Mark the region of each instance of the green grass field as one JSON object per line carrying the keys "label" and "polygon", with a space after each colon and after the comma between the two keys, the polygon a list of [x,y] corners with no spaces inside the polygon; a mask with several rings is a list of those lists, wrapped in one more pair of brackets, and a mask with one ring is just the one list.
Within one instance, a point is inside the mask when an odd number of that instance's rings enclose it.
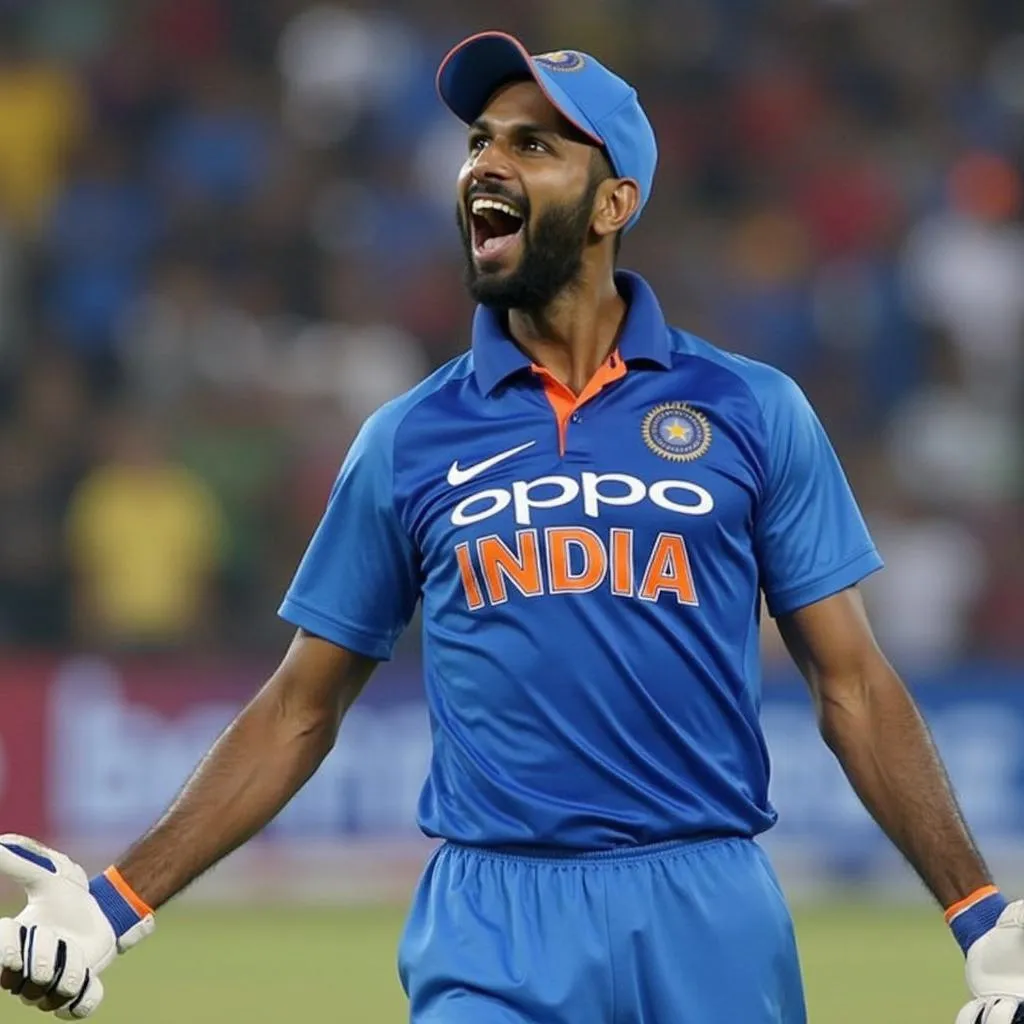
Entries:
{"label": "green grass field", "polygon": [[[316,1021],[337,1021],[349,1024],[401,1024],[407,1017],[394,966],[395,947],[402,922],[402,910],[373,908],[336,910],[206,909],[172,905],[163,912],[157,934],[106,973],[107,998],[97,1020],[106,1024],[214,1024],[305,1024]],[[797,913],[798,933],[806,980],[811,1024],[951,1024],[964,996],[961,958],[937,914],[932,910],[833,905],[806,909]],[[17,1022],[19,1009],[13,1005],[0,1011],[0,1019]],[[23,1010],[25,1020],[37,1019]]]}

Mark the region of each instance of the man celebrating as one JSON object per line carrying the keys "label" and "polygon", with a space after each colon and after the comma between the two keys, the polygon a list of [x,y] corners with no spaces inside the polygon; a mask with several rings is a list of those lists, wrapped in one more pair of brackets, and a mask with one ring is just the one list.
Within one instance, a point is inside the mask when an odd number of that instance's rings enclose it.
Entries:
{"label": "man celebrating", "polygon": [[166,815],[122,860],[92,881],[64,856],[21,837],[4,837],[0,865],[28,888],[30,904],[18,918],[0,921],[3,986],[39,1007],[82,1018],[101,1002],[100,970],[152,930],[155,909],[265,825],[308,778],[334,743],[341,718],[423,601],[425,679],[435,751],[419,809],[422,830],[443,840],[421,879],[402,942],[400,965],[415,1024],[797,1024],[806,1017],[791,921],[771,868],[754,838],[772,825],[766,749],[759,725],[758,619],[762,593],[813,693],[823,734],[862,800],[940,902],[965,953],[972,996],[959,1024],[1010,1024],[1024,995],[1024,904],[1006,904],[975,850],[915,704],[876,646],[855,585],[881,565],[826,435],[796,384],[774,369],[727,354],[667,324],[646,282],[615,269],[619,238],[636,222],[652,192],[656,141],[633,89],[587,54],[567,50],[531,57],[516,39],[492,31],[465,40],[447,56],[437,76],[441,97],[469,127],[468,156],[458,181],[458,216],[476,310],[472,350],[370,417],[350,451],[280,613],[299,630],[279,669],[209,753]]}

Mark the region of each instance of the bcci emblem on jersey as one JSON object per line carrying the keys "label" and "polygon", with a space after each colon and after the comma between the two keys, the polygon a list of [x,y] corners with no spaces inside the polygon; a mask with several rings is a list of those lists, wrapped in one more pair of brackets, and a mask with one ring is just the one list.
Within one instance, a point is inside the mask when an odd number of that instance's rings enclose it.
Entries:
{"label": "bcci emblem on jersey", "polygon": [[683,402],[661,404],[650,410],[643,420],[642,431],[645,444],[654,453],[669,460],[680,462],[694,461],[706,453],[711,443],[711,427],[706,417]]}

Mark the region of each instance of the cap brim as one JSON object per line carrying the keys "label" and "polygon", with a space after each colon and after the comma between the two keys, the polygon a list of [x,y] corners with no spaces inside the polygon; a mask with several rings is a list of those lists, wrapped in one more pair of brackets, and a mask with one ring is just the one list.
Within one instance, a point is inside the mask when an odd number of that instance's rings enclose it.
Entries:
{"label": "cap brim", "polygon": [[531,79],[536,82],[552,105],[578,130],[596,145],[603,146],[604,142],[583,113],[561,88],[533,62],[528,51],[518,39],[503,32],[489,31],[473,35],[456,45],[441,62],[436,79],[437,90],[442,99],[458,118],[470,125],[480,116],[489,100],[503,84],[516,79]]}

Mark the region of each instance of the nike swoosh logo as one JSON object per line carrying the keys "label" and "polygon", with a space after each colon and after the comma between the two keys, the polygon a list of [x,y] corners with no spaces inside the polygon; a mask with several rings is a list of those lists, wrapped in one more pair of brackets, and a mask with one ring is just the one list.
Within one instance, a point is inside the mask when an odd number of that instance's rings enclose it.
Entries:
{"label": "nike swoosh logo", "polygon": [[455,487],[470,481],[492,467],[508,459],[533,446],[536,442],[530,441],[513,448],[506,450],[478,463],[464,468],[460,468],[457,461],[453,462],[447,473],[447,481],[450,486]]}

